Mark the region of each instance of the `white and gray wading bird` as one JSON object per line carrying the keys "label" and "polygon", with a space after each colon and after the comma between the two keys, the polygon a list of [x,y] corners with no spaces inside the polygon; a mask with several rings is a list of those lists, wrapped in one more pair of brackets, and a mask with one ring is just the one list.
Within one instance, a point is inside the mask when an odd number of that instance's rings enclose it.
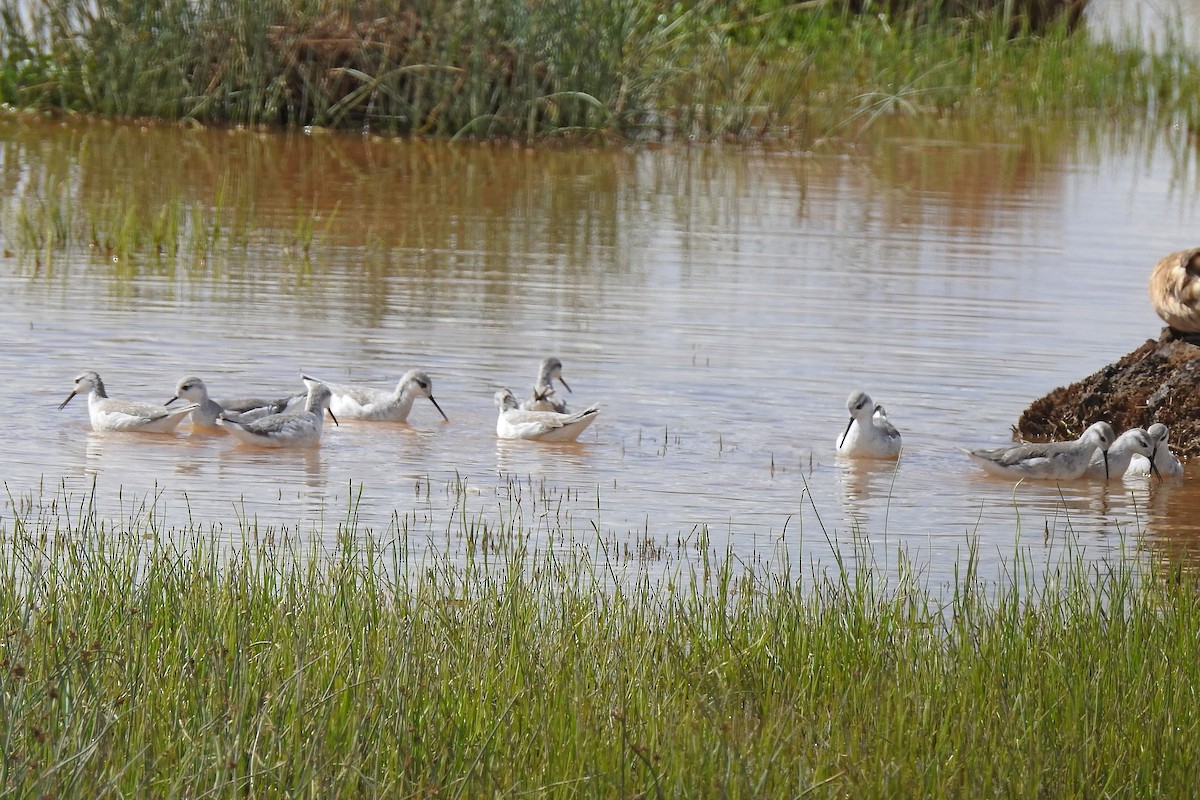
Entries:
{"label": "white and gray wading bird", "polygon": [[496,430],[497,436],[502,439],[521,439],[558,442],[573,442],[598,416],[598,407],[593,405],[583,411],[567,414],[550,411],[534,411],[521,409],[511,391],[506,388],[495,392],[494,401],[499,409]]}
{"label": "white and gray wading bird", "polygon": [[[405,422],[417,397],[427,397],[443,418],[449,420],[432,395],[432,384],[428,374],[418,369],[412,369],[403,375],[393,390],[388,391],[370,387],[363,387],[323,382],[332,391],[331,412],[342,419]],[[303,374],[305,381],[318,380]]]}
{"label": "white and gray wading bird", "polygon": [[900,455],[902,443],[900,433],[890,422],[882,405],[875,405],[864,391],[855,391],[850,394],[846,404],[850,414],[850,419],[845,430],[837,443],[837,453],[842,456],[861,458],[895,459]]}
{"label": "white and gray wading bird", "polygon": [[558,380],[568,392],[572,391],[561,374],[562,366],[560,359],[553,357],[546,357],[540,362],[537,381],[531,398],[521,402],[519,407],[523,410],[538,411],[553,411],[559,413],[567,413],[567,404],[566,400],[555,395],[554,379]]}
{"label": "white and gray wading bird", "polygon": [[[1125,474],[1136,454],[1148,459],[1154,456],[1154,442],[1146,430],[1139,428],[1131,428],[1118,436],[1105,454],[1107,461],[1098,454],[1093,453],[1085,474],[1088,477],[1101,477],[1108,474],[1114,477],[1119,477]],[[1157,466],[1150,466],[1151,470],[1157,473]]]}
{"label": "white and gray wading bird", "polygon": [[223,413],[229,418],[244,422],[287,410],[289,403],[296,404],[306,399],[306,393],[277,399],[243,398],[219,402],[210,399],[205,382],[200,377],[190,376],[182,379],[178,382],[175,395],[166,402],[165,406],[171,406],[175,401],[183,399],[196,403],[198,407],[192,410],[191,425],[208,428],[218,428],[217,421]]}
{"label": "white and gray wading bird", "polygon": [[1147,429],[1147,433],[1153,445],[1153,463],[1149,459],[1138,456],[1134,456],[1127,470],[1127,474],[1142,476],[1147,475],[1152,471],[1152,463],[1160,477],[1181,477],[1183,473],[1183,467],[1180,461],[1172,452],[1168,444],[1168,436],[1169,432],[1167,426],[1161,423],[1154,423]]}
{"label": "white and gray wading bird", "polygon": [[103,383],[97,372],[88,370],[75,377],[73,392],[58,406],[61,411],[75,395],[86,392],[88,396],[88,407],[91,426],[95,431],[118,431],[166,433],[173,431],[186,416],[199,406],[195,403],[190,403],[174,408],[142,402],[124,401],[108,397]]}
{"label": "white and gray wading bird", "polygon": [[241,421],[228,417],[222,417],[219,424],[244,443],[257,446],[278,448],[289,447],[311,447],[319,444],[325,414],[329,413],[336,425],[337,417],[329,408],[331,393],[328,387],[317,381],[305,380],[309,390],[304,409],[272,414],[250,421]]}
{"label": "white and gray wading bird", "polygon": [[1023,478],[1057,480],[1071,480],[1081,478],[1087,470],[1093,453],[1098,449],[1103,453],[1107,465],[1107,451],[1116,438],[1115,432],[1107,422],[1095,422],[1077,440],[1062,442],[1038,443],[1025,443],[992,449],[963,450],[975,463],[991,474],[1009,478]]}

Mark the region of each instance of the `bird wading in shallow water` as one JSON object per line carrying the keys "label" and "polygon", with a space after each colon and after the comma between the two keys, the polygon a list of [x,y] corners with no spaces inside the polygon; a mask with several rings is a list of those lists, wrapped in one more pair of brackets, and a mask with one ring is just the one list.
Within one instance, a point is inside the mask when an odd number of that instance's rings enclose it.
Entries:
{"label": "bird wading in shallow water", "polygon": [[191,425],[198,427],[218,429],[217,419],[223,414],[232,419],[243,421],[250,421],[260,417],[285,411],[290,403],[294,405],[305,400],[307,394],[299,394],[272,400],[257,398],[243,398],[225,401],[215,401],[210,398],[207,387],[203,380],[195,376],[188,376],[178,382],[175,395],[164,404],[168,406],[181,399],[196,403],[198,407],[191,412]]}
{"label": "bird wading in shallow water", "polygon": [[496,430],[497,436],[502,439],[522,439],[553,442],[575,442],[581,433],[596,420],[599,409],[595,405],[579,412],[567,414],[550,411],[533,411],[521,409],[511,391],[506,388],[495,392],[494,401],[499,409]]}
{"label": "bird wading in shallow water", "polygon": [[1146,431],[1153,445],[1153,460],[1136,455],[1132,459],[1126,471],[1130,475],[1144,476],[1150,474],[1153,468],[1161,478],[1169,477],[1176,478],[1183,476],[1183,465],[1171,450],[1168,443],[1169,432],[1167,426],[1161,423],[1153,423]]}
{"label": "bird wading in shallow water", "polygon": [[520,408],[524,410],[541,411],[552,411],[560,413],[567,413],[567,403],[565,399],[557,396],[553,381],[557,380],[568,392],[572,391],[561,374],[562,366],[560,359],[553,357],[546,357],[540,362],[537,380],[531,398],[520,403]]}
{"label": "bird wading in shallow water", "polygon": [[88,370],[74,378],[74,389],[59,406],[60,411],[78,394],[86,393],[88,397],[88,408],[91,427],[96,431],[116,431],[165,433],[173,431],[185,417],[198,407],[198,403],[188,403],[175,408],[149,403],[119,400],[108,397],[104,384],[97,372]]}
{"label": "bird wading in shallow water", "polygon": [[1024,478],[1058,480],[1073,480],[1082,477],[1087,470],[1093,454],[1098,449],[1102,452],[1107,473],[1107,451],[1117,438],[1113,429],[1107,422],[1095,422],[1078,439],[1064,442],[1036,443],[1024,443],[1001,448],[969,450],[963,451],[977,464],[991,474],[1009,478]]}
{"label": "bird wading in shallow water", "polygon": [[[1132,428],[1120,434],[1104,454],[1093,453],[1085,474],[1088,477],[1103,477],[1107,474],[1116,477],[1124,476],[1134,457],[1139,455],[1148,459],[1154,456],[1154,442],[1146,430],[1139,428]],[[1157,467],[1151,466],[1152,471],[1157,472]]]}
{"label": "bird wading in shallow water", "polygon": [[[444,420],[449,420],[433,396],[431,379],[423,370],[413,369],[404,374],[393,389],[389,391],[375,388],[323,382],[332,392],[331,410],[337,418],[354,420],[406,422],[416,398],[425,397],[432,403]],[[306,381],[316,381],[317,379],[304,375]]]}
{"label": "bird wading in shallow water", "polygon": [[329,388],[322,383],[308,379],[306,383],[309,390],[304,409],[283,412],[266,416],[250,421],[241,421],[223,416],[219,423],[241,442],[260,447],[282,448],[297,447],[312,447],[319,444],[323,425],[324,414],[329,413],[336,426],[337,418],[329,408],[331,393]]}
{"label": "bird wading in shallow water", "polygon": [[900,432],[890,422],[882,405],[875,405],[864,391],[854,391],[849,396],[846,404],[850,414],[850,418],[846,428],[837,441],[837,453],[842,456],[858,458],[895,459],[900,455],[902,444]]}

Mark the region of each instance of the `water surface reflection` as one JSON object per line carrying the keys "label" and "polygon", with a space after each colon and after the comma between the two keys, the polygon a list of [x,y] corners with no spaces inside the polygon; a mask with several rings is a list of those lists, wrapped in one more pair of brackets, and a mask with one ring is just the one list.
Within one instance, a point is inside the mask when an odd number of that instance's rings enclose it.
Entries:
{"label": "water surface reflection", "polygon": [[1200,28],[1200,0],[1159,0],[1149,3],[1138,0],[1090,0],[1086,13],[1087,27],[1095,37],[1122,44],[1128,42],[1157,51],[1179,46],[1195,46]]}
{"label": "water surface reflection", "polygon": [[[803,153],[713,148],[560,150],[247,133],[4,121],[0,128],[0,287],[5,298],[0,366],[12,431],[0,445],[10,495],[38,494],[48,485],[86,496],[94,479],[100,511],[117,514],[122,498],[150,497],[163,521],[260,522],[330,535],[353,508],[365,529],[402,532],[414,542],[444,542],[466,522],[516,522],[536,538],[565,535],[627,547],[652,569],[673,568],[664,553],[692,547],[706,528],[711,547],[730,546],[746,559],[830,560],[831,545],[866,541],[880,558],[908,548],[936,580],[950,577],[971,540],[994,565],[1021,546],[1045,549],[1073,536],[1098,555],[1144,528],[1166,557],[1191,552],[1194,471],[1179,485],[1130,482],[1016,487],[981,475],[955,447],[1000,445],[1029,400],[1122,356],[1161,327],[1144,296],[1147,272],[1158,256],[1192,242],[1197,193],[1195,165],[1166,130],[1125,135],[1046,124],[1026,131],[973,131],[903,122],[840,152]],[[89,433],[82,409],[53,410],[81,368],[97,368],[115,396],[162,402],[183,375],[200,374],[216,394],[272,394],[297,388],[300,369],[341,381],[388,386],[412,366],[428,370],[450,423],[419,402],[407,424],[327,426],[319,451],[253,452],[220,435],[134,436]],[[576,446],[496,442],[492,393],[502,385],[526,394],[540,358],[562,357],[575,405],[600,402],[602,416]],[[842,464],[832,454],[851,388],[869,390],[906,436],[900,465]],[[128,214],[154,219],[170,211],[180,252],[116,254],[102,243],[129,236]],[[80,248],[32,247],[21,224],[39,204],[54,206]]]}

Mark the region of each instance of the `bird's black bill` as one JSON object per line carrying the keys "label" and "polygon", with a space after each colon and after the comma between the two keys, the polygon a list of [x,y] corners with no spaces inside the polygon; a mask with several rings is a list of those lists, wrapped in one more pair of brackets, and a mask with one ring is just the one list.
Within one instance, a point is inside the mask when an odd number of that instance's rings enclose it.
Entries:
{"label": "bird's black bill", "polygon": [[842,436],[839,440],[838,446],[841,447],[844,443],[844,441],[854,421],[852,416]]}
{"label": "bird's black bill", "polygon": [[448,417],[440,407],[440,406],[430,394],[429,398],[431,402],[439,412],[445,421],[448,422]]}

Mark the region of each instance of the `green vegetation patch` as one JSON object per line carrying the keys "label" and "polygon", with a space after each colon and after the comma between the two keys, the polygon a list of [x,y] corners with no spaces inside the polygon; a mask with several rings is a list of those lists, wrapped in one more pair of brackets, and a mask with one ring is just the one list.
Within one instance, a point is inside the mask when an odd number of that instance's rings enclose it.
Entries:
{"label": "green vegetation patch", "polygon": [[0,785],[10,797],[406,797],[410,796],[767,797],[1188,796],[1200,770],[1200,604],[1189,576],[1159,574],[1133,553],[1111,564],[1085,560],[1078,544],[1048,568],[1018,556],[999,584],[979,579],[970,554],[956,585],[930,591],[904,565],[891,577],[878,570],[809,569],[805,575],[699,550],[690,565],[661,581],[585,542],[535,547],[519,527],[469,526],[442,551],[410,552],[401,529],[378,535],[354,529],[353,514],[325,540],[274,530],[161,530],[151,515],[104,526],[83,509],[21,504],[0,532]]}
{"label": "green vegetation patch", "polygon": [[1161,56],[1093,42],[1084,34],[1083,0],[813,0],[791,3],[769,0],[670,2],[662,0],[492,0],[349,3],[259,1],[115,0],[0,0],[0,100],[14,107],[229,124],[315,126],[438,137],[616,136],[620,137],[778,139],[807,144],[884,114],[953,114],[1028,120],[1032,115],[1093,111],[1196,116],[1193,106],[1200,95],[1195,58],[1188,48],[1166,45]]}

